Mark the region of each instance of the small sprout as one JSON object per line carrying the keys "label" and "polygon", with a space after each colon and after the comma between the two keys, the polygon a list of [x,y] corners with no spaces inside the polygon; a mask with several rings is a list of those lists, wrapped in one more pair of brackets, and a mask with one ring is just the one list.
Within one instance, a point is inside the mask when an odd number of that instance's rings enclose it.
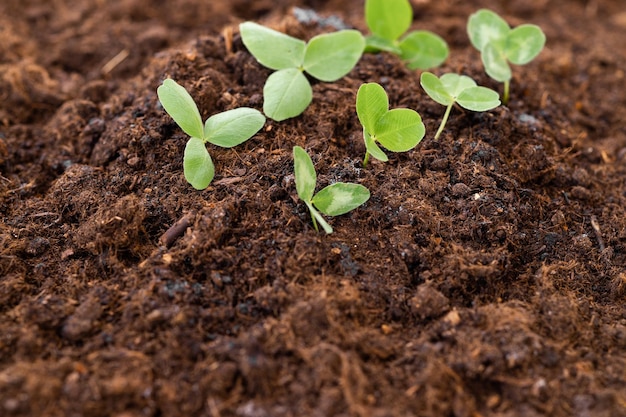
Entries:
{"label": "small sprout", "polygon": [[512,74],[509,62],[516,65],[525,65],[534,59],[542,50],[546,42],[546,38],[542,30],[538,26],[530,24],[521,25],[513,29],[498,14],[486,9],[481,9],[469,17],[467,31],[472,45],[481,52],[481,58],[487,74],[496,81],[504,83],[503,103],[508,104],[510,84]]}
{"label": "small sprout", "polygon": [[264,102],[263,109],[265,114],[276,121],[280,121],[300,115],[308,106],[312,100],[312,88],[303,72],[321,81],[330,82],[340,79],[352,70],[363,53],[365,42],[361,33],[355,30],[345,30],[316,36],[307,43],[301,40],[252,22],[245,22],[240,25],[240,31],[243,43],[260,64],[276,71],[269,76],[264,87]]}
{"label": "small sprout", "polygon": [[366,52],[378,52],[383,51],[392,53],[401,57],[409,69],[426,69],[436,67],[442,64],[448,56],[449,52],[446,42],[440,36],[428,31],[413,31],[402,37],[410,27],[413,19],[413,12],[409,0],[365,0],[365,15],[367,26],[373,34],[366,38]]}
{"label": "small sprout", "polygon": [[347,213],[365,203],[370,198],[370,193],[367,188],[359,184],[339,182],[334,183],[324,188],[316,194],[314,194],[317,180],[315,169],[310,157],[304,149],[298,146],[293,147],[294,165],[294,171],[297,194],[305,203],[309,209],[315,229],[318,231],[318,221],[326,233],[329,234],[333,231],[332,227],[325,221],[320,212],[329,216],[335,216]]}
{"label": "small sprout", "polygon": [[376,142],[393,152],[404,152],[414,148],[425,135],[425,127],[419,114],[414,110],[403,108],[389,110],[388,96],[382,86],[375,83],[362,84],[357,93],[356,108],[358,117],[363,127],[363,134],[366,150],[363,166],[367,165],[370,155],[383,162],[388,161],[388,157],[380,148]]}
{"label": "small sprout", "polygon": [[163,107],[185,133],[191,137],[185,147],[183,163],[185,179],[194,187],[199,190],[205,189],[210,183],[214,176],[214,165],[205,145],[206,141],[221,147],[229,148],[245,142],[261,129],[265,122],[265,118],[258,110],[244,107],[222,112],[209,117],[203,125],[200,113],[193,99],[189,94],[186,89],[171,79],[167,79],[157,88],[157,94]]}
{"label": "small sprout", "polygon": [[442,132],[446,124],[453,105],[457,103],[463,108],[474,111],[485,111],[490,110],[500,105],[499,96],[497,92],[485,87],[478,86],[474,80],[467,76],[451,73],[445,74],[438,78],[433,74],[425,71],[421,76],[420,82],[425,91],[434,101],[447,107],[442,121],[438,130],[435,135],[434,139],[437,140]]}

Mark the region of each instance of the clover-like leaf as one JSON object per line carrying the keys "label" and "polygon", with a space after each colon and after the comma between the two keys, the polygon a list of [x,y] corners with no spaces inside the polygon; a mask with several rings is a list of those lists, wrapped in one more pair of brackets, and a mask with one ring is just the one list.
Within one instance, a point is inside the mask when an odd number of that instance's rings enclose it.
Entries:
{"label": "clover-like leaf", "polygon": [[377,141],[387,149],[394,152],[404,152],[414,148],[421,140],[425,134],[425,127],[419,114],[411,109],[400,108],[393,109],[385,113],[377,122],[375,127],[374,136]]}
{"label": "clover-like leaf", "polygon": [[485,47],[481,54],[481,58],[486,71],[489,76],[495,80],[501,82],[508,82],[512,77],[512,73],[503,49],[499,49],[494,43],[488,43]]}
{"label": "clover-like leaf", "polygon": [[467,29],[468,35],[473,46],[477,49],[482,52],[487,44],[493,41],[506,38],[510,30],[508,23],[495,13],[487,9],[481,9],[471,15],[468,21]]}
{"label": "clover-like leaf", "polygon": [[196,189],[201,190],[206,188],[210,183],[214,177],[214,165],[203,140],[192,136],[187,143],[184,152],[183,166],[185,179]]}
{"label": "clover-like leaf", "polygon": [[367,83],[361,85],[357,93],[356,106],[357,115],[362,126],[369,131],[374,131],[377,121],[388,111],[389,107],[388,97],[383,87],[376,83]]}
{"label": "clover-like leaf", "polygon": [[344,76],[352,70],[362,55],[365,45],[365,41],[361,33],[355,30],[344,30],[333,33],[325,34],[316,36],[309,41],[306,47],[303,65],[304,70],[312,76],[322,81],[330,82],[335,81]]}
{"label": "clover-like leaf", "polygon": [[203,139],[203,126],[200,113],[193,99],[184,87],[180,85],[173,80],[168,78],[157,88],[157,93],[159,100],[166,111],[186,134],[190,136]]}
{"label": "clover-like leaf", "polygon": [[330,216],[335,216],[344,214],[358,207],[367,201],[370,197],[370,193],[367,188],[359,184],[337,182],[326,187],[317,193],[313,198],[312,203],[323,213]]}
{"label": "clover-like leaf", "polygon": [[446,42],[440,36],[428,31],[415,31],[410,33],[400,41],[399,48],[401,51],[400,55],[409,69],[426,69],[436,67],[440,65],[447,59],[449,52]]}
{"label": "clover-like leaf", "polygon": [[442,132],[446,124],[452,108],[455,102],[468,110],[477,111],[484,111],[492,109],[500,105],[500,102],[498,93],[485,87],[481,87],[477,86],[474,80],[467,76],[451,73],[442,75],[439,79],[433,73],[424,72],[421,76],[420,82],[425,91],[434,101],[447,107],[443,118],[439,128],[434,137],[436,141]]}
{"label": "clover-like leaf", "polygon": [[266,81],[263,92],[264,96],[264,101],[263,110],[266,115],[276,121],[280,121],[297,116],[303,112],[308,106],[312,100],[312,90],[308,81],[300,69],[292,68],[278,71],[270,75]]}
{"label": "clover-like leaf", "polygon": [[252,22],[245,22],[239,25],[242,41],[246,47],[259,63],[271,69],[276,70],[299,67],[302,63],[304,58],[306,43],[301,40]]}
{"label": "clover-like leaf", "polygon": [[546,40],[545,35],[538,26],[530,24],[525,24],[514,28],[509,34],[506,39],[505,54],[509,61],[517,65],[523,65],[528,63],[538,56],[545,44]]}
{"label": "clover-like leaf", "polygon": [[413,12],[409,1],[405,0],[366,0],[365,5],[365,14],[367,26],[374,35],[390,40],[396,40],[409,29],[413,18]]}

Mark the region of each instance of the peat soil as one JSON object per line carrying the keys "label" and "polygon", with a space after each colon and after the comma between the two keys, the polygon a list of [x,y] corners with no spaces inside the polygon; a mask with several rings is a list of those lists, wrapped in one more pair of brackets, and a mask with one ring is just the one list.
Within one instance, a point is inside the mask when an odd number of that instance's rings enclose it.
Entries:
{"label": "peat soil", "polygon": [[[432,138],[445,109],[428,98],[419,85],[419,72],[408,70],[391,55],[366,55],[349,75],[334,83],[314,82],[314,101],[302,116],[279,123],[271,121],[249,141],[232,149],[210,148],[218,175],[205,191],[192,190],[182,175],[182,155],[187,138],[157,102],[156,88],[166,76],[183,84],[197,101],[203,117],[242,105],[262,109],[262,88],[269,71],[258,64],[243,47],[236,25],[249,18],[304,39],[343,25],[366,31],[362,1],[291,1],[2,0],[0,12],[0,416],[626,416],[626,80],[626,14],[622,0],[414,1],[415,28],[433,30],[449,42],[452,55],[436,73],[461,72],[496,90],[502,87],[488,78],[464,31],[468,16],[481,7],[492,8],[514,25],[529,22],[542,26],[549,42],[535,62],[515,69],[510,104],[482,114],[455,109],[439,142]],[[421,114],[428,130],[425,139],[413,150],[363,167],[364,144],[354,106],[356,90],[364,82],[380,82],[388,92],[392,107],[411,107]],[[291,148],[302,145],[313,157],[320,187],[339,180],[361,183],[372,191],[372,199],[352,213],[331,219],[334,234],[316,233],[305,205],[296,198]],[[295,6],[319,13],[304,15]]]}

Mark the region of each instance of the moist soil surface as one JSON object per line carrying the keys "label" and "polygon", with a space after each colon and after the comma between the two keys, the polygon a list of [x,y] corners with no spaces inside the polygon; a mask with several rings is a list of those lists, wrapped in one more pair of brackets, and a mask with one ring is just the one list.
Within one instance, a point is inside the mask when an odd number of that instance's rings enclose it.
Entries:
{"label": "moist soil surface", "polygon": [[[626,14],[621,0],[558,1],[414,1],[414,29],[432,30],[449,42],[451,57],[434,73],[459,72],[501,92],[502,86],[488,78],[465,32],[467,17],[481,7],[492,8],[513,25],[536,23],[547,33],[547,47],[531,65],[515,67],[509,104],[481,114],[455,108],[440,140],[432,140],[445,109],[427,97],[419,84],[419,71],[409,71],[397,57],[388,54],[366,55],[347,76],[332,84],[313,81],[313,103],[301,116],[281,122],[270,121],[250,140],[232,149],[209,146],[218,173],[207,190],[195,191],[183,178],[182,157],[187,138],[159,104],[155,88],[168,76],[188,88],[204,117],[244,105],[262,110],[262,87],[271,71],[258,64],[241,43],[237,24],[250,19],[304,39],[345,26],[367,32],[360,1],[200,1],[2,0],[0,7],[0,415],[10,416],[626,416],[626,104]],[[389,92],[391,106],[418,110],[428,131],[416,149],[362,166],[364,143],[354,104],[359,85],[377,81]],[[297,144],[310,152],[318,174],[318,189],[336,181],[358,182],[371,189],[371,200],[351,213],[330,219],[335,233],[316,232],[294,185],[292,149]]]}

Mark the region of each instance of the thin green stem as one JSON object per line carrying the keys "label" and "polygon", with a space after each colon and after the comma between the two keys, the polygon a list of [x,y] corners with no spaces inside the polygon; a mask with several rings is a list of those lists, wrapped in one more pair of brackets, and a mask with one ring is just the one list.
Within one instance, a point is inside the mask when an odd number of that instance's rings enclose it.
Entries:
{"label": "thin green stem", "polygon": [[363,167],[366,167],[369,161],[370,155],[370,154],[367,150],[363,161]]}
{"label": "thin green stem", "polygon": [[510,86],[510,80],[506,80],[504,83],[504,88],[503,99],[502,101],[504,105],[507,105],[509,100]]}
{"label": "thin green stem", "polygon": [[454,106],[454,102],[453,102],[448,105],[448,106],[444,114],[442,121],[438,130],[435,135],[434,139],[437,140],[442,132],[446,124],[450,114],[453,104]]}
{"label": "thin green stem", "polygon": [[316,218],[314,214],[314,209],[311,204],[311,203],[306,202],[308,203],[306,203],[309,209],[312,219],[313,224],[316,231],[317,232],[319,232],[318,224]]}

